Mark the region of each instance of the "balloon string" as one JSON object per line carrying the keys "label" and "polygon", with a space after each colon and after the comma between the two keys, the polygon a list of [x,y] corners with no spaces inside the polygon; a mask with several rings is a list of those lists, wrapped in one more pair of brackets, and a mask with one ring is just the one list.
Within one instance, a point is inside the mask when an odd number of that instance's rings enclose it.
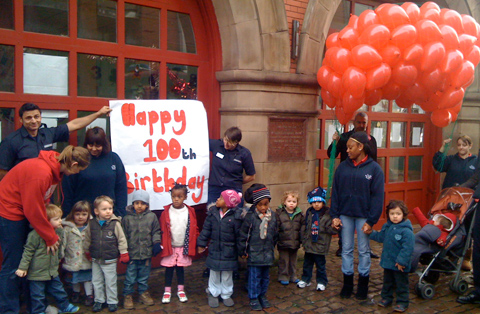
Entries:
{"label": "balloon string", "polygon": [[[329,201],[331,196],[331,190],[333,182],[333,177],[335,170],[335,163],[337,147],[337,140],[332,141],[332,148],[330,153],[329,164],[329,173],[328,182],[326,190],[327,191],[326,200],[327,205]],[[335,118],[334,123],[337,134],[341,135],[339,127],[340,124],[339,124],[338,120],[335,114]]]}
{"label": "balloon string", "polygon": [[[450,142],[445,144],[444,150],[440,157],[440,159],[439,170],[435,172],[437,173],[439,173],[443,172],[443,170],[445,162],[446,157],[451,145],[451,140]],[[453,136],[458,119],[457,119],[454,124],[451,134],[449,138],[453,140]]]}

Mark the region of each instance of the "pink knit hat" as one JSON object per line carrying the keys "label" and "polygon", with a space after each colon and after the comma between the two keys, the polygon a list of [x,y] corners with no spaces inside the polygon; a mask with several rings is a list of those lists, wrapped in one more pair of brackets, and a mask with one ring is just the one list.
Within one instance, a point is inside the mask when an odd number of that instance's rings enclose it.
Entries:
{"label": "pink knit hat", "polygon": [[241,201],[241,194],[240,194],[233,190],[226,190],[220,193],[223,198],[227,207],[229,208],[233,208],[239,205]]}

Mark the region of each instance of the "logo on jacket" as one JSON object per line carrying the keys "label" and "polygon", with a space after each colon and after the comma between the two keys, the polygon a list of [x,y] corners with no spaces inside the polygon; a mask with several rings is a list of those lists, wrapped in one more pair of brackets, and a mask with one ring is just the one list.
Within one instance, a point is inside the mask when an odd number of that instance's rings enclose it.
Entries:
{"label": "logo on jacket", "polygon": [[470,165],[469,168],[473,170],[475,170],[475,166],[474,165]]}
{"label": "logo on jacket", "polygon": [[402,239],[402,235],[398,234],[395,234],[395,239],[398,241]]}
{"label": "logo on jacket", "polygon": [[372,179],[372,175],[370,174],[366,174],[365,176],[367,180],[371,180]]}
{"label": "logo on jacket", "polygon": [[111,168],[114,172],[116,169],[116,165],[112,165]]}
{"label": "logo on jacket", "polygon": [[113,238],[114,238],[114,235],[112,231],[108,231],[107,236],[106,234],[106,238],[110,238],[108,239]]}

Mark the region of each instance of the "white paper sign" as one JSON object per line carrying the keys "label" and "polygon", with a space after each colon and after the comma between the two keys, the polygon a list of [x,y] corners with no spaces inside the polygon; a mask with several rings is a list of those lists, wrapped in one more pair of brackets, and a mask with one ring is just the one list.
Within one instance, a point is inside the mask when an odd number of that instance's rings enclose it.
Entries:
{"label": "white paper sign", "polygon": [[68,95],[68,57],[43,55],[38,54],[24,53],[24,93],[37,94],[62,95]]}
{"label": "white paper sign", "polygon": [[421,143],[421,132],[422,128],[418,127],[413,127],[412,141],[412,145],[415,146],[419,146]]}
{"label": "white paper sign", "polygon": [[129,198],[134,189],[144,189],[150,194],[150,210],[162,210],[164,206],[172,203],[169,191],[175,182],[188,185],[189,193],[185,202],[188,206],[207,202],[207,193],[209,169],[209,151],[208,130],[206,113],[202,103],[194,100],[112,100],[109,105],[113,110],[110,115],[111,127],[112,148],[121,158],[126,168]]}

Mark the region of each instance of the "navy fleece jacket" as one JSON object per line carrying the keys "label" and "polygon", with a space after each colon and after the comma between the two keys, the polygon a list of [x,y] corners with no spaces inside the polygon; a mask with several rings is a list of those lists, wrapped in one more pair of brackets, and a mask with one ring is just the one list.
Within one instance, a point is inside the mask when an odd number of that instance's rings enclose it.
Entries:
{"label": "navy fleece jacket", "polygon": [[353,217],[367,218],[367,222],[371,227],[377,222],[381,215],[383,209],[384,195],[384,175],[380,166],[369,157],[366,161],[356,166],[350,158],[340,163],[335,173],[333,182],[331,203],[330,214],[332,218],[338,218],[342,215]]}
{"label": "navy fleece jacket", "polygon": [[474,173],[476,169],[477,161],[477,156],[473,155],[470,156],[465,159],[462,158],[457,154],[446,156],[443,166],[441,168],[441,160],[442,152],[436,152],[433,158],[433,166],[437,171],[442,172],[447,172],[442,186],[442,189],[462,184],[468,180]]}

